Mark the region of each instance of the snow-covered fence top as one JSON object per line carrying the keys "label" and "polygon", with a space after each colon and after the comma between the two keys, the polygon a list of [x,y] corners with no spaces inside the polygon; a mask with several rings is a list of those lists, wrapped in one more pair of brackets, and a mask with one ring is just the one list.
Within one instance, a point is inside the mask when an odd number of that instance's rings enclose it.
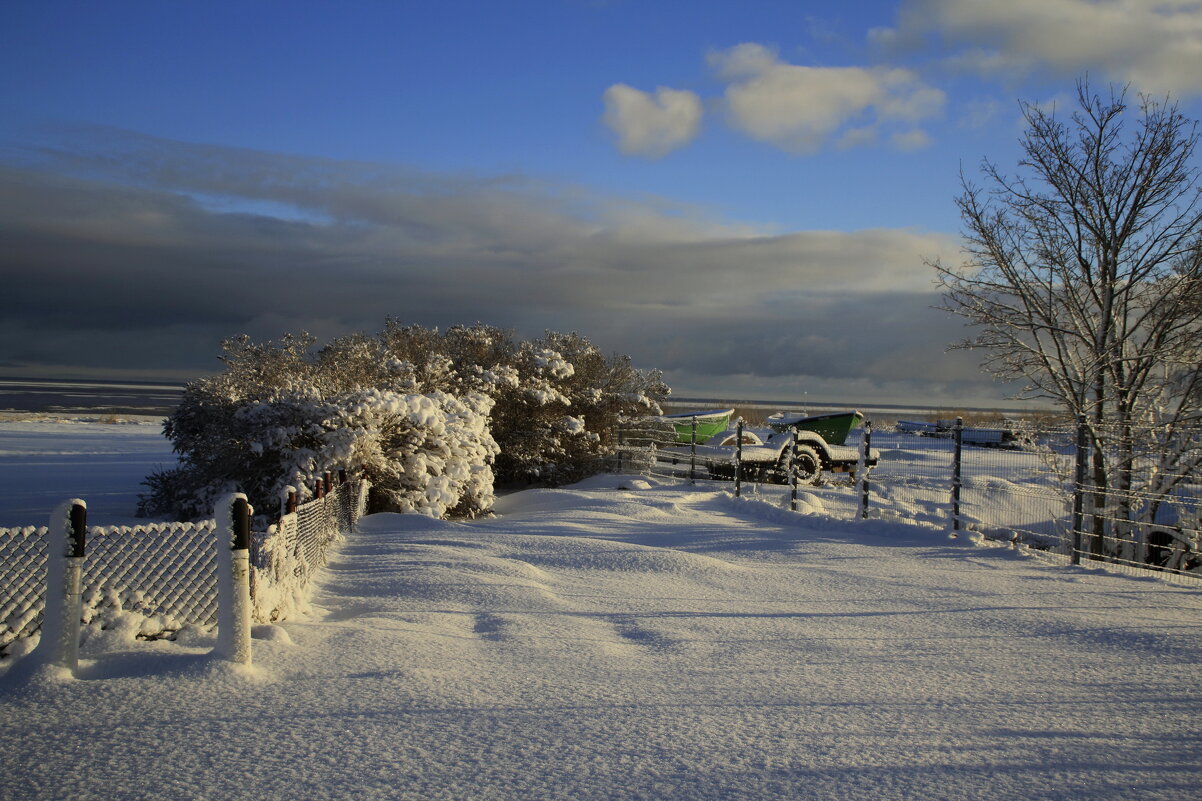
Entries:
{"label": "snow-covered fence top", "polygon": [[[121,612],[141,615],[141,634],[151,637],[189,625],[214,626],[217,612],[217,527],[214,519],[195,522],[155,522],[134,526],[89,527],[87,534],[87,551],[83,568],[83,623],[100,622]],[[352,528],[365,509],[368,482],[359,479],[331,489],[330,493],[297,508],[263,531],[252,532],[254,579],[254,616],[261,621],[279,619],[304,606],[310,575],[324,562],[329,545]],[[48,527],[0,528],[0,649],[6,648],[17,638],[30,636],[40,629],[45,597]]]}

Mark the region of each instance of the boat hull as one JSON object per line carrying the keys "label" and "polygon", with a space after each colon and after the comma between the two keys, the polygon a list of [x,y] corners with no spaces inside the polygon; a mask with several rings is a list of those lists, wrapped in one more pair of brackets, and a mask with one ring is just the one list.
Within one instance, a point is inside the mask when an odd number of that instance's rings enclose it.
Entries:
{"label": "boat hull", "polygon": [[805,416],[772,415],[768,420],[769,426],[778,432],[793,429],[817,433],[830,445],[844,445],[851,431],[861,426],[865,417],[858,411],[849,411],[821,415]]}
{"label": "boat hull", "polygon": [[693,425],[696,420],[696,443],[705,443],[711,438],[724,431],[728,428],[730,419],[734,412],[733,409],[699,411],[665,415],[661,418],[672,425],[675,431],[676,442],[686,444],[694,442],[694,434]]}

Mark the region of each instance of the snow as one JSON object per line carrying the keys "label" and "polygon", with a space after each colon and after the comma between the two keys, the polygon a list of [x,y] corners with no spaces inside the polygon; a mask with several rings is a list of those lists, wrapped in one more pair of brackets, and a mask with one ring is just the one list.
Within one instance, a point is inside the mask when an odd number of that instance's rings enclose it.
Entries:
{"label": "snow", "polygon": [[[176,642],[134,640],[132,630],[84,638],[77,676],[26,658],[0,669],[1,747],[7,758],[2,796],[15,799],[724,799],[1182,799],[1195,797],[1202,775],[1202,703],[1196,689],[1202,646],[1202,599],[1197,588],[1048,564],[1005,546],[976,544],[902,519],[842,520],[822,513],[839,505],[840,493],[807,488],[801,515],[759,498],[736,499],[712,485],[676,486],[637,476],[597,476],[569,489],[524,491],[498,498],[496,517],[459,523],[394,513],[366,517],[318,575],[312,617],[254,629],[253,667],[214,658],[214,634],[187,628]],[[101,455],[150,447],[126,436],[121,445],[46,430],[27,437],[4,423],[0,451],[19,439],[29,457],[90,441]],[[89,486],[61,481],[45,490],[91,499]],[[13,456],[5,455],[0,468],[19,480]],[[66,475],[87,478],[83,456]],[[17,507],[31,501],[17,480]]]}
{"label": "snow", "polygon": [[175,465],[176,457],[168,440],[162,436],[162,418],[122,418],[120,422],[103,423],[88,419],[56,418],[29,420],[0,417],[0,518],[0,527],[46,525],[50,511],[65,499],[87,492],[89,526],[142,523],[133,517],[142,480],[155,469]]}

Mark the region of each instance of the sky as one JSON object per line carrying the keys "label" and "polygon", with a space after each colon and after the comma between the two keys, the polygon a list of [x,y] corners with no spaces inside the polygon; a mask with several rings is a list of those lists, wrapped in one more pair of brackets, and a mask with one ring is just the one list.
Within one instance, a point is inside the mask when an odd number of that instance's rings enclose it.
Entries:
{"label": "sky", "polygon": [[578,331],[607,352],[628,353],[639,367],[661,369],[677,396],[860,404],[1001,405],[1015,390],[980,372],[981,354],[947,348],[972,333],[939,306],[931,261],[961,262],[957,195],[986,157],[1012,170],[1023,128],[1020,101],[1070,109],[1078,80],[1176,100],[1195,119],[1202,110],[1202,0],[901,0],[845,3],[591,0],[514,0],[510,2],[20,2],[0,6],[0,192],[0,375],[182,380],[219,369],[220,341],[243,332],[259,340],[307,330],[323,341],[349,333],[380,331],[386,319],[437,327],[484,322],[535,338],[547,330]]}

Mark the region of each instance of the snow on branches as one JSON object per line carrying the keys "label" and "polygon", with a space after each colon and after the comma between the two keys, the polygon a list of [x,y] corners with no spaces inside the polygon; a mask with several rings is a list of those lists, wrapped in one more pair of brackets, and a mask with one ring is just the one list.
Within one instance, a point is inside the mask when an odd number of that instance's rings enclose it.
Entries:
{"label": "snow on branches", "polygon": [[456,326],[444,332],[389,321],[381,334],[343,337],[320,349],[309,335],[288,335],[278,342],[254,343],[242,336],[223,343],[226,372],[192,382],[163,428],[181,457],[179,467],[149,475],[139,511],[148,515],[173,514],[196,518],[207,514],[216,499],[231,491],[242,491],[261,509],[270,509],[286,486],[300,487],[303,497],[326,471],[362,469],[373,486],[370,509],[421,513],[437,517],[478,515],[492,508],[494,481],[533,480],[556,483],[587,476],[613,448],[616,426],[622,417],[655,414],[669,391],[657,372],[636,371],[625,356],[606,357],[581,335],[549,333],[539,341],[516,342],[508,332],[488,326]]}

